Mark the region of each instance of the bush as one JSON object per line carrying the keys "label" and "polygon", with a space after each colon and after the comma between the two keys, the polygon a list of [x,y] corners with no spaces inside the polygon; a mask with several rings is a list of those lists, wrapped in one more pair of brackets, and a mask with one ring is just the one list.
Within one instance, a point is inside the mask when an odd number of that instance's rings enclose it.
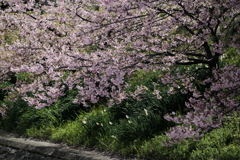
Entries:
{"label": "bush", "polygon": [[2,117],[1,121],[1,125],[0,127],[8,131],[15,131],[19,130],[16,128],[19,128],[20,118],[24,113],[31,109],[31,108],[27,106],[27,103],[20,98],[15,102],[14,103],[6,101],[5,100],[5,104],[8,106],[14,106],[9,108],[8,109],[6,114],[8,115],[6,117]]}

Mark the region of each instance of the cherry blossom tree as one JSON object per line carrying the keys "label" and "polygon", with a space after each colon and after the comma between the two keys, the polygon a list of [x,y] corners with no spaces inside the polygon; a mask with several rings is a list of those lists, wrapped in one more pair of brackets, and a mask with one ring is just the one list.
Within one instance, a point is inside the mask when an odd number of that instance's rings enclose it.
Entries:
{"label": "cherry blossom tree", "polygon": [[[177,89],[185,93],[192,93],[192,98],[185,104],[190,111],[185,115],[166,115],[165,118],[183,125],[172,128],[168,134],[173,139],[179,139],[198,136],[202,133],[219,126],[223,116],[239,109],[239,100],[236,96],[239,90],[239,69],[229,66],[219,70],[219,59],[229,47],[234,47],[239,51],[239,40],[240,5],[238,0],[209,0],[164,0],[160,1],[154,0],[60,0],[53,1],[38,0],[10,0],[1,2],[0,22],[1,38],[8,32],[13,34],[16,38],[10,42],[3,42],[0,48],[1,64],[0,78],[2,82],[9,81],[14,84],[7,87],[11,100],[15,99],[20,95],[32,106],[39,108],[51,105],[64,95],[66,90],[78,89],[78,93],[73,103],[80,103],[86,106],[97,103],[103,99],[108,99],[110,105],[118,103],[130,96],[135,97],[144,91],[145,87],[140,87],[133,93],[127,93],[124,89],[130,86],[125,79],[138,70],[168,70],[177,65],[197,65],[196,72],[203,69],[211,71],[213,75],[202,82],[211,85],[203,92],[198,91],[194,85],[194,77],[189,77],[183,74],[174,75],[166,74],[161,83],[174,85],[169,89],[168,94],[172,94]],[[20,80],[15,77],[24,73],[29,73],[28,80]],[[161,99],[161,88],[155,90],[154,94]]]}

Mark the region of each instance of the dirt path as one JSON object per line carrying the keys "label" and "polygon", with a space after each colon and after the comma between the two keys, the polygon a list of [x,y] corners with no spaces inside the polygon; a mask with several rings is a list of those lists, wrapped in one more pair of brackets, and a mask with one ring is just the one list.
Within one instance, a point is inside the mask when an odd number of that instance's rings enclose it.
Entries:
{"label": "dirt path", "polygon": [[58,160],[62,159],[69,160],[118,160],[120,159],[110,157],[94,151],[84,151],[76,149],[71,148],[65,145],[56,144],[42,141],[38,141],[25,138],[22,137],[17,134],[9,133],[5,132],[2,130],[0,130],[0,160]]}

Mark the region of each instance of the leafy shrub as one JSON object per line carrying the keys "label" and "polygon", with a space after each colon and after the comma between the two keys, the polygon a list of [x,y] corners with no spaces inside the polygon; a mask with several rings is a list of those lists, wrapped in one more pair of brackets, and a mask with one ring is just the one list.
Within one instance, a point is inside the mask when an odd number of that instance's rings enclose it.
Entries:
{"label": "leafy shrub", "polygon": [[32,127],[41,128],[39,127],[53,125],[58,125],[59,121],[59,116],[57,115],[57,111],[52,108],[45,108],[42,110],[36,110],[35,108],[28,106],[26,102],[20,99],[15,102],[13,107],[9,108],[7,112],[7,116],[2,119],[1,127],[5,129],[5,130],[18,132],[23,133],[28,129]]}
{"label": "leafy shrub", "polygon": [[66,91],[66,95],[62,97],[55,103],[52,106],[48,107],[53,109],[51,110],[57,112],[60,116],[60,120],[62,121],[73,120],[78,116],[81,111],[87,111],[90,109],[82,106],[84,105],[78,104],[74,104],[72,103],[77,93],[77,90],[75,89],[71,90],[70,92],[70,90]]}
{"label": "leafy shrub", "polygon": [[4,103],[9,106],[13,106],[14,107],[10,107],[7,111],[7,115],[6,117],[2,117],[1,123],[1,127],[8,131],[16,131],[16,128],[18,128],[20,120],[20,117],[26,112],[30,109],[27,105],[27,103],[21,99],[19,98],[16,102],[12,103],[7,101]]}

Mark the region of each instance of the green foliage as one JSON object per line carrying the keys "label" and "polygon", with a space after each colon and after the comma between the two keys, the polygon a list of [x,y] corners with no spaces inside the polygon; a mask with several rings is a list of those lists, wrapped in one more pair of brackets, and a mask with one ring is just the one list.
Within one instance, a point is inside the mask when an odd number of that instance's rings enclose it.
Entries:
{"label": "green foliage", "polygon": [[99,140],[98,140],[101,136],[106,135],[106,133],[110,131],[110,123],[114,123],[112,122],[111,121],[111,116],[107,113],[105,109],[101,108],[94,110],[93,111],[86,114],[82,115],[79,117],[82,123],[83,130],[82,131],[81,136],[85,139],[81,139],[85,142],[82,143],[87,146],[93,146],[97,144]]}
{"label": "green foliage", "polygon": [[128,155],[128,156],[136,154],[138,150],[137,146],[142,143],[143,140],[145,140],[149,139],[162,132],[162,128],[161,127],[164,123],[161,116],[147,110],[142,110],[142,113],[138,113],[140,114],[136,117],[130,117],[126,115],[127,119],[122,119],[117,123],[112,126],[110,132],[107,133],[110,138],[103,140],[102,144],[103,143],[107,144],[107,145],[111,146],[110,150],[123,155]]}
{"label": "green foliage", "polygon": [[82,112],[78,118],[74,121],[69,121],[67,124],[60,127],[52,134],[51,139],[55,141],[63,141],[69,144],[74,145],[84,145],[90,147],[92,147],[98,143],[98,138],[99,138],[103,135],[105,135],[107,131],[109,131],[110,121],[111,123],[109,113],[108,115],[104,108],[97,108],[99,109],[95,109],[90,112]]}
{"label": "green foliage", "polygon": [[2,89],[10,86],[12,84],[10,82],[4,81],[5,82],[0,82],[0,89]]}
{"label": "green foliage", "polygon": [[45,108],[42,110],[36,110],[35,108],[28,106],[26,102],[19,98],[16,102],[13,103],[11,107],[7,110],[7,116],[3,118],[2,119],[1,127],[5,129],[5,130],[18,132],[23,133],[28,129],[32,127],[40,128],[41,126],[56,125],[58,123],[56,111],[54,108]]}
{"label": "green foliage", "polygon": [[17,81],[21,81],[28,82],[31,78],[32,77],[31,73],[27,72],[23,72],[16,74],[17,80]]}
{"label": "green foliage", "polygon": [[192,149],[192,145],[190,145],[187,141],[183,141],[181,144],[177,144],[169,146],[163,145],[165,142],[169,140],[169,138],[165,135],[159,135],[146,142],[139,148],[139,152],[138,157],[143,158],[154,160],[159,160],[157,159],[166,160],[173,160],[177,159],[180,160],[187,159],[187,155],[191,152],[188,152]]}
{"label": "green foliage", "polygon": [[[18,30],[13,31],[9,30],[5,30],[3,36],[1,37],[0,38],[1,39],[3,40],[3,45],[8,44],[12,45],[17,38],[18,40],[17,31]],[[1,3],[0,6],[1,8]]]}
{"label": "green foliage", "polygon": [[135,141],[140,140],[148,139],[157,134],[161,131],[162,120],[161,116],[157,115],[156,116],[153,112],[149,112],[149,110],[146,116],[143,110],[141,115],[140,113],[138,117],[129,117],[126,119],[121,120],[120,123],[115,126],[113,131],[112,134],[113,135],[116,137],[117,137],[118,141],[124,144],[128,144]]}
{"label": "green foliage", "polygon": [[159,135],[149,141],[147,141],[140,147],[138,156],[142,158],[153,159],[163,159],[163,160],[167,159],[172,160],[179,159],[203,160],[207,159],[218,160],[226,160],[231,159],[235,160],[240,159],[240,129],[239,114],[236,114],[232,117],[228,118],[223,127],[218,129],[213,130],[204,136],[203,138],[196,142],[194,141],[185,140],[178,144],[175,144],[170,146],[166,146],[162,145],[165,141],[170,139],[165,135]]}
{"label": "green foliage", "polygon": [[[143,110],[146,109],[150,112],[154,112],[156,115],[160,116],[162,120],[160,121],[164,121],[163,118],[164,115],[172,111],[177,111],[182,112],[183,108],[188,97],[188,95],[184,95],[179,92],[175,92],[177,93],[172,95],[166,94],[162,95],[163,98],[160,101],[154,94],[153,96],[154,89],[156,89],[152,83],[159,84],[160,77],[164,74],[162,71],[154,71],[146,72],[141,70],[141,71],[136,72],[134,76],[129,79],[129,84],[130,82],[131,86],[127,91],[130,92],[134,91],[136,87],[140,85],[145,86],[148,88],[145,93],[140,95],[141,102],[133,98],[129,98],[125,100],[120,104],[119,105],[115,105],[108,110],[112,113],[115,119],[120,119],[125,118],[126,114],[127,115],[131,117],[138,117]],[[171,124],[166,121],[165,121],[161,127],[164,130],[169,125]],[[166,91],[167,92],[170,86],[160,86],[161,91]]]}
{"label": "green foliage", "polygon": [[229,65],[235,65],[239,67],[240,67],[240,54],[238,53],[236,48],[232,47],[233,48],[228,49],[226,53],[221,57],[220,62],[220,66]]}
{"label": "green foliage", "polygon": [[200,159],[204,159],[207,157],[210,159],[226,160],[230,159],[232,160],[236,160],[240,159],[240,129],[239,114],[235,114],[233,117],[227,118],[229,119],[225,122],[224,127],[214,130],[208,134],[203,138],[196,144],[196,150],[194,150],[191,154],[190,158],[199,160]]}
{"label": "green foliage", "polygon": [[[68,123],[64,124],[56,129],[56,131],[51,133],[50,139],[56,142],[64,142],[71,145],[79,145],[79,141],[81,137],[81,123],[78,121],[69,121]],[[34,131],[32,134],[35,135]]]}
{"label": "green foliage", "polygon": [[156,71],[154,70],[147,72],[143,70],[138,70],[140,71],[135,72],[132,76],[128,78],[128,83],[132,84],[131,85],[130,89],[128,90],[133,91],[136,87],[137,86],[141,84],[141,85],[149,87],[150,91],[151,89],[152,91],[153,87],[152,83],[155,82],[155,83],[158,82],[159,78],[159,74],[160,76],[162,72],[160,71]]}
{"label": "green foliage", "polygon": [[[31,106],[28,106],[28,104],[20,98],[15,102],[12,102],[8,101],[4,102],[9,108],[7,111],[7,116],[1,119],[1,127],[9,131],[14,131],[23,133],[28,129],[33,128],[31,127],[38,129],[50,126],[58,126],[62,123],[68,120],[73,119],[78,115],[78,113],[83,107],[79,105],[74,105],[72,102],[74,94],[75,96],[75,91],[69,91],[67,92],[68,96],[63,97],[56,103],[49,107],[41,108],[43,109],[38,110]],[[22,77],[25,78],[25,76]]]}
{"label": "green foliage", "polygon": [[10,108],[9,108],[7,112],[7,116],[3,118],[2,118],[1,122],[1,126],[0,127],[3,128],[8,131],[12,131],[16,130],[17,126],[18,128],[19,123],[19,119],[23,113],[27,111],[26,102],[25,102],[19,98],[15,103],[10,103],[12,102],[7,101],[4,103],[8,106],[15,106]]}
{"label": "green foliage", "polygon": [[142,110],[137,117],[130,117],[116,121],[111,115],[111,114],[107,108],[101,108],[101,107],[88,112],[81,112],[80,116],[74,121],[70,121],[66,124],[54,130],[54,134],[53,132],[51,138],[54,141],[62,141],[67,143],[71,145],[83,145],[89,147],[97,146],[102,149],[107,147],[108,150],[127,155],[131,154],[136,153],[136,149],[132,147],[137,143],[141,143],[141,141],[145,139],[149,139],[158,133],[161,129],[161,125],[162,121],[160,116],[156,115],[152,112]]}
{"label": "green foliage", "polygon": [[72,120],[76,118],[81,111],[87,111],[90,109],[82,106],[83,105],[75,104],[72,103],[77,93],[77,90],[75,89],[71,90],[67,90],[66,92],[66,95],[62,97],[56,103],[49,107],[56,110],[57,108],[57,112],[62,116],[60,116],[60,120],[63,122],[68,120]]}
{"label": "green foliage", "polygon": [[[8,90],[3,89],[9,87],[12,85],[10,82],[3,81],[5,82],[0,82],[0,101],[4,102],[5,101],[5,97],[6,97],[8,92],[6,91]],[[1,104],[0,106],[1,108]]]}
{"label": "green foliage", "polygon": [[54,134],[55,128],[56,130],[55,126],[47,125],[49,126],[41,126],[40,128],[34,127],[32,127],[28,129],[26,129],[25,134],[26,136],[31,137],[37,138],[43,140],[49,140],[52,134],[53,132]]}

